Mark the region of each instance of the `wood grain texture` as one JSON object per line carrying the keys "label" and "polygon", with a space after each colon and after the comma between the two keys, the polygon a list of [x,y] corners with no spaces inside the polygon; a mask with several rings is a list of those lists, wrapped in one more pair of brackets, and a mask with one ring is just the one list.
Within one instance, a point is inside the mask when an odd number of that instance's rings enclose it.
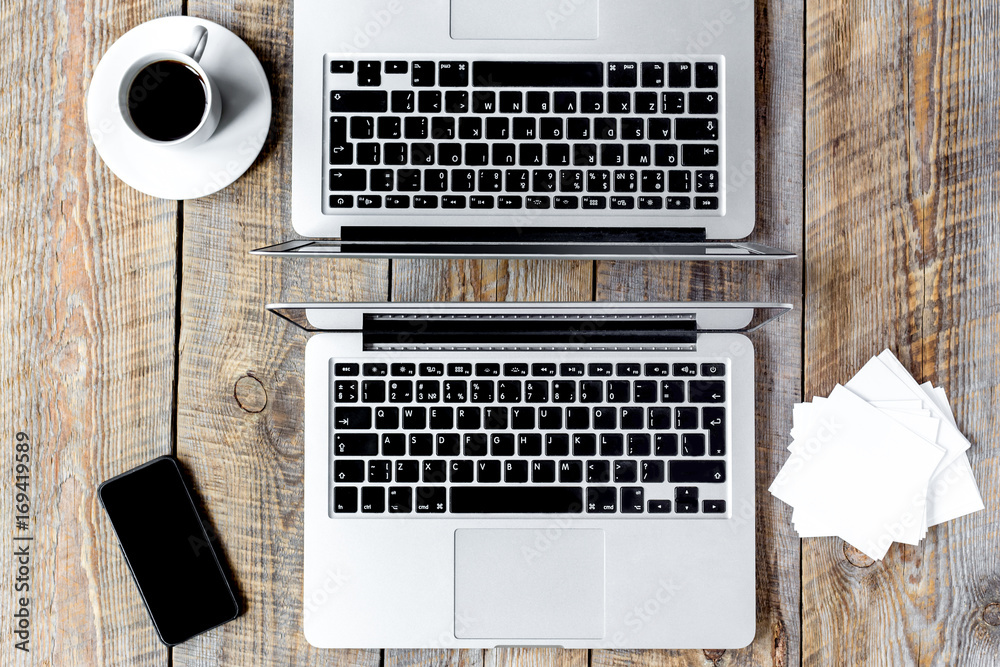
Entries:
{"label": "wood grain texture", "polygon": [[379,667],[380,650],[321,651],[308,645],[302,632],[303,358],[306,335],[263,309],[266,302],[327,300],[382,301],[388,297],[387,260],[281,260],[248,256],[249,250],[277,242],[291,234],[289,193],[291,118],[291,4],[252,0],[237,4],[213,0],[191,0],[187,13],[217,22],[238,34],[257,54],[271,83],[273,110],[271,131],[260,157],[244,176],[217,195],[184,203],[177,455],[189,466],[240,589],[244,612],[239,619],[174,649],[173,665],[256,664],[331,664],[346,667]]}
{"label": "wood grain texture", "polygon": [[849,3],[809,0],[808,9],[807,108],[807,306],[805,395],[825,394],[885,347],[892,348],[919,381],[930,380],[947,389],[960,426],[974,444],[968,453],[988,509],[932,529],[920,546],[892,546],[885,560],[863,568],[849,564],[839,539],[806,539],[803,549],[803,655],[807,664],[896,665],[996,665],[1000,654],[1000,628],[991,606],[1000,601],[1000,488],[996,382],[1000,344],[1000,209],[997,188],[1000,111],[996,38],[1000,17],[996,3],[926,1],[903,4],[875,1]]}
{"label": "wood grain texture", "polygon": [[[3,563],[0,569],[0,614],[4,628],[0,664],[165,665],[168,651],[158,641],[119,552],[112,528],[95,495],[99,482],[171,449],[175,364],[176,204],[141,195],[118,180],[100,161],[85,125],[85,98],[93,70],[110,44],[129,28],[153,16],[178,12],[180,1],[164,0],[117,6],[42,1],[0,4],[0,188],[1,236],[0,257],[0,456],[4,462],[2,490]],[[30,653],[15,650],[12,632],[15,601],[13,535],[31,535],[30,588]],[[32,442],[29,529],[20,531],[14,523],[13,488],[14,437],[17,431],[28,433]]]}
{"label": "wood grain texture", "polygon": [[[753,643],[744,649],[724,651],[592,651],[593,667],[628,665],[655,667],[682,665],[764,665],[789,666],[799,664],[799,540],[790,526],[790,510],[766,491],[785,458],[792,404],[800,398],[803,260],[796,259],[777,262],[597,262],[597,299],[615,301],[771,301],[792,303],[793,310],[752,335],[758,376],[756,397],[757,473],[756,507],[740,513],[757,524],[757,631]],[[803,58],[802,7],[792,4],[773,1],[757,4],[757,144],[756,167],[757,223],[752,240],[802,254],[802,160]],[[739,187],[738,175],[730,175],[729,187]]]}

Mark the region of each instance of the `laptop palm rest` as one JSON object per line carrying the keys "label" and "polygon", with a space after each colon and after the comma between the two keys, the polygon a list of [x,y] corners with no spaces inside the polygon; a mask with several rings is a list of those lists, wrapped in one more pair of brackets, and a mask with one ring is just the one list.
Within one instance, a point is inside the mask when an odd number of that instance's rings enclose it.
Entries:
{"label": "laptop palm rest", "polygon": [[535,529],[460,529],[455,531],[455,636],[461,639],[600,639],[604,637],[605,606],[605,534],[601,529],[569,529],[550,522]]}
{"label": "laptop palm rest", "polygon": [[476,0],[451,0],[451,17],[450,36],[454,39],[592,40],[599,37],[599,0]]}

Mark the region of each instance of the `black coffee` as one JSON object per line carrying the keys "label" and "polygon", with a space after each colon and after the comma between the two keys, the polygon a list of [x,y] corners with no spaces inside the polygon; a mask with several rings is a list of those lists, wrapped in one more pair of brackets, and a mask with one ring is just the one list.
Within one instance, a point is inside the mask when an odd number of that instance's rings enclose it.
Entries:
{"label": "black coffee", "polygon": [[184,63],[172,60],[162,60],[150,64],[140,70],[131,83],[128,92],[127,104],[130,116],[136,127],[146,136],[156,141],[171,141],[187,136],[199,126],[206,111],[207,96],[205,83],[196,71]]}

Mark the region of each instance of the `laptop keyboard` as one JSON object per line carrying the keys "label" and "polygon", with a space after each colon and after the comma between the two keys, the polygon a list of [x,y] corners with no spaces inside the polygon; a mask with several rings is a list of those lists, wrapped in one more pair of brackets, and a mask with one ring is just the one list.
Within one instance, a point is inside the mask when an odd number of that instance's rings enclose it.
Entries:
{"label": "laptop keyboard", "polygon": [[387,363],[352,360],[331,361],[331,516],[515,514],[554,514],[656,516],[715,518],[727,516],[728,419],[730,402],[726,362],[708,360],[653,363],[640,355],[609,355],[605,360],[562,363],[539,361],[500,363],[493,361],[431,362],[416,360]]}
{"label": "laptop keyboard", "polygon": [[721,56],[617,56],[597,61],[590,57],[525,56],[519,61],[489,61],[481,56],[447,55],[405,61],[397,56],[364,55],[364,59],[325,58],[325,93],[328,106],[324,134],[324,213],[407,213],[506,214],[523,209],[542,216],[576,215],[589,211],[602,215],[717,216],[724,214],[723,89]]}

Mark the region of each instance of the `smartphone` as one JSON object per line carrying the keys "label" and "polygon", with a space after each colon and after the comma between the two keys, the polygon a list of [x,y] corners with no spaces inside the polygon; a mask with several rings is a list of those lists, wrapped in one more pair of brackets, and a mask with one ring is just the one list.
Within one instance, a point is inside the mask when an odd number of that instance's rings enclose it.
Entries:
{"label": "smartphone", "polygon": [[239,604],[213,544],[207,533],[177,460],[171,456],[162,456],[104,482],[98,487],[98,496],[111,521],[122,552],[161,642],[173,646],[235,618],[239,613]]}

